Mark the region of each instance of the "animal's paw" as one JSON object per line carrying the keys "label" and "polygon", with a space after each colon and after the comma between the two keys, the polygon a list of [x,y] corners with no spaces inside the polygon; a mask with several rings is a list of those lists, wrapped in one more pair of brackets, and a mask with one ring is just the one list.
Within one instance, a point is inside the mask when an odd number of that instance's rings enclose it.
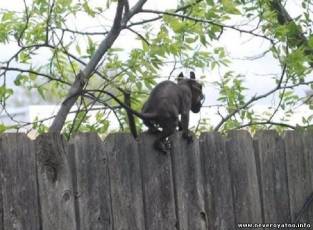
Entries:
{"label": "animal's paw", "polygon": [[167,144],[162,141],[156,141],[154,144],[154,148],[159,151],[165,154],[167,154],[169,151]]}
{"label": "animal's paw", "polygon": [[181,131],[183,130],[182,123],[181,121],[178,121],[178,130]]}
{"label": "animal's paw", "polygon": [[171,148],[171,142],[169,140],[165,140],[164,143],[167,150],[170,150]]}
{"label": "animal's paw", "polygon": [[157,127],[149,127],[148,132],[148,133],[153,134],[157,134],[161,132]]}
{"label": "animal's paw", "polygon": [[193,142],[194,138],[193,134],[191,134],[193,133],[189,131],[187,132],[183,132],[182,137],[183,135],[183,139],[184,137],[187,141],[189,143]]}

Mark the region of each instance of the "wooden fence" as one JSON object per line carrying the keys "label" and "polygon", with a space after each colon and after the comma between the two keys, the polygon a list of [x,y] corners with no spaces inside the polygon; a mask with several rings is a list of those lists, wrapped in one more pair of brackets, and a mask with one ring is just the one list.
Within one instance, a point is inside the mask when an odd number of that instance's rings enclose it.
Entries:
{"label": "wooden fence", "polygon": [[23,134],[4,134],[0,138],[0,230],[89,230],[170,230],[239,229],[239,223],[290,223],[299,222],[313,225],[313,208],[308,204],[298,216],[306,200],[313,191],[313,134],[307,133],[288,132],[282,137],[273,131],[260,132],[252,138],[246,131],[231,131],[226,138],[217,133],[205,133],[192,144],[188,144],[177,133],[171,138],[172,150],[170,154],[162,154],[152,148],[154,137],[144,133],[137,142],[128,134],[110,134],[103,143],[96,134],[91,133],[78,135],[67,143],[60,135],[54,134],[42,135],[32,142]]}

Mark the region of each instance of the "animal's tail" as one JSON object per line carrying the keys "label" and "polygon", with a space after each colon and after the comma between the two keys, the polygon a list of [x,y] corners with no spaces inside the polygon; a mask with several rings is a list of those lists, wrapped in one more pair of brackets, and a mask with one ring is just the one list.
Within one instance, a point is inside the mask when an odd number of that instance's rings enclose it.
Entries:
{"label": "animal's tail", "polygon": [[136,111],[121,101],[114,95],[108,92],[104,92],[107,94],[111,97],[122,107],[129,112],[130,112],[143,120],[150,119],[152,119],[156,117],[156,114],[154,113],[141,113],[137,111]]}

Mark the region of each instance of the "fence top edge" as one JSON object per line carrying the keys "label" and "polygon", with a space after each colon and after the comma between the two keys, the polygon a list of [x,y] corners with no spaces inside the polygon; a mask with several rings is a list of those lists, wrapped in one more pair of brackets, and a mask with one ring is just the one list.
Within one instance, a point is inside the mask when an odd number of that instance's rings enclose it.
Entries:
{"label": "fence top edge", "polygon": [[25,140],[30,142],[33,141],[26,133],[4,133],[0,135],[0,140],[3,139],[1,140],[5,139],[9,139],[10,141],[10,139],[14,140],[18,139],[19,140]]}
{"label": "fence top edge", "polygon": [[[109,140],[113,138],[131,138],[135,141],[137,140],[130,133],[126,132],[115,132],[109,133],[105,138],[101,137],[98,133],[94,132],[81,132],[76,134],[67,141],[64,135],[59,133],[44,133],[39,135],[34,139],[30,138],[26,133],[19,133],[13,132],[11,133],[4,133],[0,134],[0,139],[5,138],[16,138],[27,139],[31,141],[35,141],[52,138],[53,139],[62,139],[69,143],[75,141],[75,139],[84,138],[82,139],[94,137],[102,141]],[[247,130],[231,130],[225,133],[227,134],[215,131],[202,132],[197,139],[201,140],[202,139],[211,136],[221,137],[227,139],[229,139],[240,136],[254,138],[252,139],[257,139],[265,135],[276,136],[276,137],[287,138],[295,136],[313,136],[313,131],[291,130],[286,130],[280,134],[275,130],[269,129],[271,130],[259,130],[253,135]],[[152,137],[156,135],[150,134],[146,131],[138,135],[137,141],[143,138]],[[173,135],[175,136],[179,135],[180,132],[177,132]]]}
{"label": "fence top edge", "polygon": [[80,132],[76,134],[71,137],[68,142],[70,143],[75,142],[78,140],[85,139],[87,140],[93,138],[99,141],[102,141],[100,135],[99,137],[98,133],[94,132]]}

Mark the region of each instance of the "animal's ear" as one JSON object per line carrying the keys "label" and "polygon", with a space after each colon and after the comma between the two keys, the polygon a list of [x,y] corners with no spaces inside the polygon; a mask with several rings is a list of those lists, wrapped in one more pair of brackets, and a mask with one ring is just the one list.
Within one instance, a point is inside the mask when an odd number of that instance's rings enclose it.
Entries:
{"label": "animal's ear", "polygon": [[196,80],[194,79],[196,79],[195,74],[192,70],[190,73],[190,79]]}
{"label": "animal's ear", "polygon": [[179,82],[184,79],[184,76],[182,72],[178,75],[177,82]]}

